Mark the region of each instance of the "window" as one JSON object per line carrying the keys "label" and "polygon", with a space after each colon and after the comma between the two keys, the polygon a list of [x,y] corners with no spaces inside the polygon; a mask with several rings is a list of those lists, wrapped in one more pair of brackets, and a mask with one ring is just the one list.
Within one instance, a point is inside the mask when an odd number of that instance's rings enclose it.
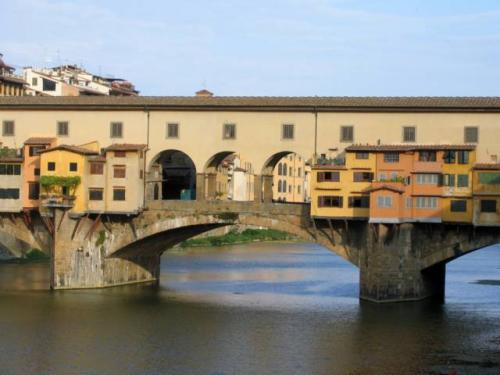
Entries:
{"label": "window", "polygon": [[277,190],[278,188],[278,193],[281,193],[282,191],[282,180],[279,180],[278,182],[278,186]]}
{"label": "window", "polygon": [[492,173],[480,172],[479,175],[479,181],[481,184],[490,185],[500,185],[500,173]]}
{"label": "window", "polygon": [[66,121],[62,121],[57,123],[57,135],[60,136],[68,136],[69,134],[69,123]]}
{"label": "window", "polygon": [[496,207],[497,203],[496,200],[481,200],[481,206],[480,206],[482,214],[483,213],[496,213]]}
{"label": "window", "polygon": [[101,188],[89,188],[89,200],[94,201],[102,201],[103,199],[103,189]]}
{"label": "window", "polygon": [[126,157],[126,152],[122,150],[118,151],[114,151],[114,154],[113,154],[115,158],[121,158]]}
{"label": "window", "polygon": [[355,156],[357,160],[364,160],[369,159],[369,153],[367,152],[356,152],[356,156]]}
{"label": "window", "polygon": [[391,208],[392,206],[392,197],[390,196],[378,196],[377,199],[377,206],[380,208]]}
{"label": "window", "polygon": [[292,193],[292,185],[289,185],[288,188],[288,192],[291,193]]}
{"label": "window", "polygon": [[317,182],[339,182],[340,180],[340,173],[338,172],[318,172],[317,177]]}
{"label": "window", "polygon": [[301,194],[301,186],[299,185],[297,185],[297,193],[300,194]]}
{"label": "window", "polygon": [[282,163],[279,163],[278,166],[278,175],[280,175],[281,177],[282,173]]}
{"label": "window", "polygon": [[179,124],[177,123],[168,123],[167,126],[167,138],[178,138],[179,136]]}
{"label": "window", "polygon": [[438,185],[439,183],[439,175],[437,174],[416,174],[416,183],[421,185],[425,184],[432,185]]}
{"label": "window", "polygon": [[30,182],[28,188],[28,198],[31,200],[37,200],[39,199],[40,191],[40,186],[38,182]]}
{"label": "window", "polygon": [[435,197],[417,197],[416,200],[416,207],[420,209],[430,208],[432,209],[437,208],[437,198]]}
{"label": "window", "polygon": [[76,172],[78,168],[77,164],[76,162],[73,162],[69,163],[69,170],[72,172]]}
{"label": "window", "polygon": [[348,207],[351,208],[369,208],[369,196],[360,196],[358,197],[349,197],[348,203]]}
{"label": "window", "polygon": [[47,165],[47,170],[50,171],[55,171],[56,167],[56,163],[54,162],[48,162]]}
{"label": "window", "polygon": [[235,139],[236,137],[236,124],[224,124],[223,129],[223,139]]}
{"label": "window", "polygon": [[353,135],[354,127],[352,126],[341,126],[340,133],[340,142],[353,142],[354,138],[354,133]]}
{"label": "window", "polygon": [[123,165],[114,165],[113,168],[113,177],[116,178],[125,178],[126,176],[126,167]]}
{"label": "window", "polygon": [[282,185],[282,192],[286,193],[287,189],[287,184],[286,180],[283,180]]}
{"label": "window", "polygon": [[426,162],[436,162],[437,158],[437,156],[436,151],[420,151],[419,154],[419,161]]}
{"label": "window", "polygon": [[472,126],[466,126],[464,129],[464,142],[467,143],[478,143],[478,127]]}
{"label": "window", "polygon": [[113,138],[122,138],[123,136],[123,123],[121,122],[112,122],[110,125],[110,137]]}
{"label": "window", "polygon": [[0,188],[0,199],[19,199],[20,194],[19,193],[19,189],[13,188]]}
{"label": "window", "polygon": [[283,175],[286,176],[287,174],[287,172],[288,168],[286,164],[283,164],[282,169]]}
{"label": "window", "polygon": [[416,127],[412,126],[404,126],[403,129],[403,142],[415,142],[416,140]]}
{"label": "window", "polygon": [[30,157],[37,156],[39,155],[41,151],[45,150],[46,147],[44,146],[30,146],[29,149],[29,155]]}
{"label": "window", "polygon": [[459,151],[457,152],[458,156],[458,163],[461,164],[468,164],[469,162],[469,151]]}
{"label": "window", "polygon": [[0,164],[0,175],[20,175],[21,173],[21,165],[19,164]]}
{"label": "window", "polygon": [[94,163],[90,163],[90,174],[93,175],[103,175],[104,165],[105,164],[101,163],[93,162]]}
{"label": "window", "polygon": [[322,196],[318,197],[318,207],[333,207],[342,208],[343,206],[343,197],[339,196]]}
{"label": "window", "polygon": [[38,84],[38,78],[36,77],[32,77],[32,86],[37,86]]}
{"label": "window", "polygon": [[467,201],[465,200],[453,200],[451,201],[450,210],[452,212],[466,212],[467,210]]}
{"label": "window", "polygon": [[444,154],[443,159],[446,164],[454,164],[456,161],[456,152],[454,151],[445,151]]}
{"label": "window", "polygon": [[384,153],[384,162],[389,163],[398,163],[399,161],[399,153],[395,152],[388,152]]}
{"label": "window", "polygon": [[34,176],[40,176],[40,168],[34,168]]}
{"label": "window", "polygon": [[289,176],[292,176],[293,175],[292,171],[292,167],[289,167]]}
{"label": "window", "polygon": [[452,187],[456,186],[455,185],[455,175],[453,174],[445,174],[444,173],[442,183],[443,181],[443,186]]}
{"label": "window", "polygon": [[2,135],[5,136],[14,136],[15,134],[15,125],[14,121],[4,121],[3,124],[2,131]]}
{"label": "window", "polygon": [[374,176],[374,174],[370,172],[354,172],[353,175],[353,181],[356,182],[370,182],[373,180]]}
{"label": "window", "polygon": [[56,82],[43,78],[42,79],[42,90],[45,91],[56,91]]}
{"label": "window", "polygon": [[461,174],[457,175],[457,187],[469,187],[469,176],[466,174]]}
{"label": "window", "polygon": [[301,177],[301,169],[299,166],[297,173],[297,177]]}
{"label": "window", "polygon": [[113,200],[116,201],[125,201],[126,197],[126,193],[125,188],[118,187],[114,187],[113,190]]}
{"label": "window", "polygon": [[292,124],[283,124],[282,127],[282,139],[294,139],[294,125]]}

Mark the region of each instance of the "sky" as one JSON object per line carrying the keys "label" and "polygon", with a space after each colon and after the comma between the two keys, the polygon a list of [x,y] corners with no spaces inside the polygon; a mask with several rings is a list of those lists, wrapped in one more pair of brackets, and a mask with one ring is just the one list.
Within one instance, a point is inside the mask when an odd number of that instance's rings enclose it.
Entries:
{"label": "sky", "polygon": [[249,1],[193,0],[10,0],[1,3],[0,24],[3,30],[0,39],[0,50],[6,62],[19,68],[26,66],[36,67],[75,63],[97,74],[125,78],[133,82],[142,95],[191,95],[203,87],[221,96],[442,96],[500,96],[500,0],[255,0]]}

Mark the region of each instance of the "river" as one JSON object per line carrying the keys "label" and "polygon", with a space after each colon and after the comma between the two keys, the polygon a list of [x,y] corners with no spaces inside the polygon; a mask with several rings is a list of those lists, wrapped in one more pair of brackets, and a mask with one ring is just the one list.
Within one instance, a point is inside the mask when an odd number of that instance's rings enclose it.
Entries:
{"label": "river", "polygon": [[140,285],[106,289],[52,292],[46,290],[48,279],[48,264],[0,264],[0,375],[145,374],[199,374],[218,375],[241,374],[445,374],[457,369],[459,374],[500,374],[500,246],[481,250],[450,263],[447,268],[446,303],[441,305],[426,302],[379,305],[358,301],[358,270],[341,258],[316,245],[297,243],[256,243],[215,248],[181,249],[166,253],[162,259],[160,287]]}

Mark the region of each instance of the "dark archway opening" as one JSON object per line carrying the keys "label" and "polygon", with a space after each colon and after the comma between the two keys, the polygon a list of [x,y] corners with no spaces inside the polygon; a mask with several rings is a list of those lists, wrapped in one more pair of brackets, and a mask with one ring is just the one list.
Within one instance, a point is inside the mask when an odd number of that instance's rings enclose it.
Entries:
{"label": "dark archway opening", "polygon": [[[196,197],[196,169],[194,163],[190,157],[182,151],[176,150],[166,150],[159,154],[154,164],[159,168],[159,173],[161,176],[161,199],[166,200],[194,200]],[[156,190],[153,196],[159,198]]]}

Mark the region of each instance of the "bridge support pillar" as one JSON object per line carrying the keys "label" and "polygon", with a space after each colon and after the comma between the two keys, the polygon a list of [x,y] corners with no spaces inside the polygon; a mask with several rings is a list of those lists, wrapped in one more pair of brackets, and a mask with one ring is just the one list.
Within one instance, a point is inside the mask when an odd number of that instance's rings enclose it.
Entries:
{"label": "bridge support pillar", "polygon": [[359,262],[360,272],[360,298],[376,302],[393,302],[419,300],[431,297],[440,300],[444,300],[445,272],[445,264],[438,264],[422,272],[420,250],[430,238],[425,236],[421,232],[416,231],[413,224],[371,224],[366,248],[361,253]]}
{"label": "bridge support pillar", "polygon": [[205,193],[206,188],[205,187],[205,174],[203,173],[197,173],[196,176],[196,200],[198,201],[202,201],[206,200]]}
{"label": "bridge support pillar", "polygon": [[263,199],[264,203],[271,203],[273,198],[273,175],[262,175],[263,195]]}
{"label": "bridge support pillar", "polygon": [[207,195],[207,199],[212,200],[216,198],[217,186],[217,182],[216,177],[217,179],[217,174],[215,173],[207,173],[206,176],[206,180],[207,188],[206,186]]}
{"label": "bridge support pillar", "polygon": [[159,272],[160,258],[159,254],[129,258],[107,258],[107,249],[119,236],[126,235],[125,230],[131,231],[129,226],[123,226],[122,233],[109,233],[100,221],[100,217],[84,217],[77,219],[70,219],[65,209],[55,208],[52,212],[51,225],[54,229],[51,253],[51,289],[62,289],[97,288],[144,282],[157,282],[159,278]]}

